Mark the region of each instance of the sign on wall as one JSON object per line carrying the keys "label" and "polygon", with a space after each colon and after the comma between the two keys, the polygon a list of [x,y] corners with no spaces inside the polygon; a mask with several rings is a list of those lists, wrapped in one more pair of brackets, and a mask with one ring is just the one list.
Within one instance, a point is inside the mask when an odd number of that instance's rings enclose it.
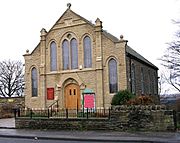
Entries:
{"label": "sign on wall", "polygon": [[54,100],[54,88],[47,88],[47,100]]}
{"label": "sign on wall", "polygon": [[94,94],[84,94],[84,108],[95,108],[95,98]]}

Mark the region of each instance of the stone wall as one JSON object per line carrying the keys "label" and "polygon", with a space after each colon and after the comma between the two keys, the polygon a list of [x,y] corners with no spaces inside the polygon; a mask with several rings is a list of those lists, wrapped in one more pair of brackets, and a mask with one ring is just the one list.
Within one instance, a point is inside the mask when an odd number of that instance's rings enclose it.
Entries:
{"label": "stone wall", "polygon": [[167,107],[158,105],[150,106],[144,106],[139,105],[135,106],[117,106],[113,108],[111,115],[111,121],[112,125],[116,125],[113,128],[116,130],[122,129],[125,130],[131,130],[150,131],[171,131],[175,129],[173,114],[173,111],[171,110],[166,110],[166,108]]}
{"label": "stone wall", "polygon": [[73,119],[51,118],[50,119],[46,118],[32,118],[34,119],[26,118],[16,118],[16,128],[21,128],[42,129],[48,129],[69,130],[105,130],[126,131],[174,131],[175,129],[173,117],[173,111],[169,110],[166,110],[164,106],[115,106],[111,111],[110,118],[104,119],[81,119],[77,118]]}

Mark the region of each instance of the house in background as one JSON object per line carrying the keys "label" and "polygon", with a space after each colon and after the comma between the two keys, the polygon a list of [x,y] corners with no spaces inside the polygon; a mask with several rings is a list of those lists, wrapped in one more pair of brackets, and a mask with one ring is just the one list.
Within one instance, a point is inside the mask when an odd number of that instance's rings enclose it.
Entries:
{"label": "house in background", "polygon": [[93,106],[101,108],[111,107],[111,100],[113,96],[117,91],[127,89],[136,95],[151,95],[156,103],[159,103],[158,88],[158,68],[127,45],[127,40],[124,40],[122,34],[119,39],[103,30],[102,23],[98,17],[94,24],[77,14],[70,9],[71,5],[68,5],[68,8],[47,33],[44,28],[41,30],[40,41],[36,48],[30,53],[28,50],[24,56],[25,60],[25,80],[26,84],[25,89],[25,101],[26,107],[33,108],[47,108],[57,100],[60,108],[68,108],[70,109],[83,107],[84,95],[90,93],[87,99],[86,97],[86,102],[94,102]]}

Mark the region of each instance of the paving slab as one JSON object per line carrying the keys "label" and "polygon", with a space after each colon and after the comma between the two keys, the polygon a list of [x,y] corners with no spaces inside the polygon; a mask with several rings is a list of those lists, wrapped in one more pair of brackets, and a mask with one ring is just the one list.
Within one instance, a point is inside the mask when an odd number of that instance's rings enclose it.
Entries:
{"label": "paving slab", "polygon": [[15,128],[15,118],[6,118],[4,119],[0,119],[0,128]]}

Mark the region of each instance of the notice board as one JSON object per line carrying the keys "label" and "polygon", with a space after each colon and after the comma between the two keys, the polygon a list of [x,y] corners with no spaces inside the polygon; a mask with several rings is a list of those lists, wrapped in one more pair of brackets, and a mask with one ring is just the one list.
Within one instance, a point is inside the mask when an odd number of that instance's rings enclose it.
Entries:
{"label": "notice board", "polygon": [[47,88],[47,100],[54,100],[54,88]]}
{"label": "notice board", "polygon": [[84,94],[84,108],[95,108],[95,94],[93,93],[88,93]]}

